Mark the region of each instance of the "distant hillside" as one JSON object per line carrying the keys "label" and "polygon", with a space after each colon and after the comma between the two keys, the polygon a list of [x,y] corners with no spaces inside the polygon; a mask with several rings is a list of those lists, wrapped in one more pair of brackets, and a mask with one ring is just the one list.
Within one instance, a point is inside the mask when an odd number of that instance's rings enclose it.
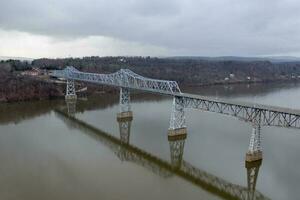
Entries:
{"label": "distant hillside", "polygon": [[262,82],[298,79],[300,80],[300,62],[273,62],[266,60],[247,60],[250,58],[245,58],[241,60],[229,60],[231,59],[235,59],[235,57],[226,57],[227,61],[220,58],[203,59],[202,57],[150,58],[152,57],[85,57],[83,58],[47,59],[37,59],[32,62],[32,66],[51,69],[56,68],[62,68],[66,66],[73,66],[80,70],[84,71],[102,73],[111,73],[123,68],[127,68],[139,74],[147,77],[171,80],[177,81],[181,84],[192,85],[205,85],[231,83],[256,82]]}
{"label": "distant hillside", "polygon": [[[63,92],[64,88],[60,88],[50,83],[30,77],[20,75],[21,71],[33,68],[52,69],[62,69],[67,66],[73,66],[82,71],[98,73],[110,73],[115,72],[122,68],[127,68],[143,76],[157,79],[174,80],[178,82],[180,87],[191,86],[199,86],[219,84],[255,83],[260,82],[289,81],[300,81],[300,62],[289,59],[289,62],[273,62],[266,60],[252,60],[248,58],[244,58],[239,60],[230,60],[237,58],[233,57],[204,59],[199,57],[154,58],[148,57],[95,57],[55,59],[38,59],[34,60],[30,63],[27,62],[14,60],[0,61],[0,101],[16,101],[34,99],[43,99],[63,96]],[[109,92],[116,92],[115,88],[110,88],[93,84],[84,84],[89,87],[89,93],[94,93],[98,90]]]}
{"label": "distant hillside", "polygon": [[30,62],[35,59],[23,57],[12,57],[4,56],[0,56],[0,61],[3,60],[3,61],[10,60],[15,60],[26,61],[30,61]]}
{"label": "distant hillside", "polygon": [[211,57],[193,56],[176,56],[174,57],[169,57],[167,58],[176,59],[185,59],[198,60],[217,61],[243,61],[247,62],[254,61],[268,61],[273,63],[286,62],[300,62],[300,57],[284,56],[263,57],[245,57],[229,56]]}

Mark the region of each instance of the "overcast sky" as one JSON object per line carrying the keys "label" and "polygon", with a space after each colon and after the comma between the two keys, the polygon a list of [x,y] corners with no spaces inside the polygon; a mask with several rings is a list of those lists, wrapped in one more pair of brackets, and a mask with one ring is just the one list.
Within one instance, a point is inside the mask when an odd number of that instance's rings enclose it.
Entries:
{"label": "overcast sky", "polygon": [[19,56],[35,58],[40,57],[76,57],[96,55],[101,56],[129,55],[172,56],[180,55],[201,56],[250,56],[285,55],[300,56],[300,0],[294,0],[39,0],[0,0],[0,56]]}

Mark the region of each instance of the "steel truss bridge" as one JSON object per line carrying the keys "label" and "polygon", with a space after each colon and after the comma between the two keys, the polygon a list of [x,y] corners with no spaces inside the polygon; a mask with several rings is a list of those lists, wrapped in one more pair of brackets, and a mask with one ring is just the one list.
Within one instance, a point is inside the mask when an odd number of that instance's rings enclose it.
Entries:
{"label": "steel truss bridge", "polygon": [[169,140],[170,150],[170,157],[171,163],[165,161],[129,143],[130,132],[130,128],[123,128],[125,124],[131,123],[131,120],[122,122],[118,121],[120,128],[120,139],[98,129],[60,110],[56,110],[56,113],[59,118],[63,120],[67,127],[79,129],[90,136],[98,140],[114,152],[121,161],[132,162],[147,169],[164,178],[172,177],[174,174],[181,177],[190,182],[208,191],[213,194],[225,199],[256,200],[265,200],[269,199],[255,189],[258,174],[261,162],[253,162],[245,166],[247,170],[247,187],[245,187],[231,183],[221,178],[204,171],[183,160],[183,154],[185,138],[180,138]]}
{"label": "steel truss bridge", "polygon": [[130,90],[138,90],[166,95],[173,97],[173,105],[170,120],[169,131],[169,136],[174,136],[184,134],[186,133],[185,109],[190,108],[232,116],[243,120],[252,124],[252,132],[248,152],[249,160],[260,158],[262,158],[261,139],[261,133],[260,135],[261,126],[274,126],[300,128],[300,111],[286,108],[257,104],[235,101],[222,99],[218,99],[197,95],[182,93],[178,85],[175,81],[160,80],[144,77],[135,73],[128,69],[123,69],[111,74],[100,74],[83,72],[79,71],[73,67],[67,67],[63,70],[55,70],[50,74],[54,77],[57,77],[67,79],[66,99],[72,99],[76,98],[75,86],[74,81],[81,81],[118,87],[120,88],[120,113],[126,113],[120,116],[129,116],[131,111],[130,102]]}

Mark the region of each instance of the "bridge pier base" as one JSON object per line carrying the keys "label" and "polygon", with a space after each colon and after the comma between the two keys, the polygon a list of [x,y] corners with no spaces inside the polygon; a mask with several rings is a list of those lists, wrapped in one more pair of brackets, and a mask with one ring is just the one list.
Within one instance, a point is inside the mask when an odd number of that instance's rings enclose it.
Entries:
{"label": "bridge pier base", "polygon": [[65,99],[68,100],[73,100],[75,99],[76,101],[77,97],[75,89],[75,85],[74,80],[70,79],[67,79],[66,92]]}
{"label": "bridge pier base", "polygon": [[246,162],[252,162],[262,160],[263,156],[261,145],[261,128],[260,123],[254,123],[253,125],[252,132],[249,145],[248,151],[246,154],[246,159],[245,157]]}
{"label": "bridge pier base", "polygon": [[187,135],[187,129],[188,128],[184,127],[183,128],[171,129],[168,130],[168,138],[169,140],[186,137]]}
{"label": "bridge pier base", "polygon": [[171,115],[170,120],[170,124],[168,132],[168,138],[186,137],[187,133],[187,131],[185,122],[184,105],[184,99],[181,97],[176,97],[176,95],[173,99],[173,103]]}
{"label": "bridge pier base", "polygon": [[117,113],[117,121],[120,122],[128,121],[132,121],[133,117],[133,115],[132,111],[126,111],[128,112],[123,112]]}

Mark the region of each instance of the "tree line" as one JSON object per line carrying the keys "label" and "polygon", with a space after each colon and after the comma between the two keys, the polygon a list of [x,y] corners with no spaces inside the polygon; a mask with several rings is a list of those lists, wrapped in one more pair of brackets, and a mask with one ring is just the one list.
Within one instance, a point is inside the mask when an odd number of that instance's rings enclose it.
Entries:
{"label": "tree line", "polygon": [[300,62],[289,62],[273,63],[267,60],[252,61],[226,60],[222,61],[218,60],[192,59],[188,58],[167,58],[145,57],[106,57],[90,56],[92,57],[74,58],[69,58],[51,59],[45,58],[33,60],[32,62],[15,60],[1,61],[0,66],[8,68],[12,71],[17,71],[30,69],[34,67],[44,69],[62,69],[67,66],[73,66],[82,71],[102,73],[111,73],[123,68],[127,68],[137,73],[146,77],[173,80],[177,81],[182,84],[194,85],[197,84],[201,85],[210,84],[232,82],[244,82],[246,81],[255,82],[281,80],[296,79],[300,78]]}

